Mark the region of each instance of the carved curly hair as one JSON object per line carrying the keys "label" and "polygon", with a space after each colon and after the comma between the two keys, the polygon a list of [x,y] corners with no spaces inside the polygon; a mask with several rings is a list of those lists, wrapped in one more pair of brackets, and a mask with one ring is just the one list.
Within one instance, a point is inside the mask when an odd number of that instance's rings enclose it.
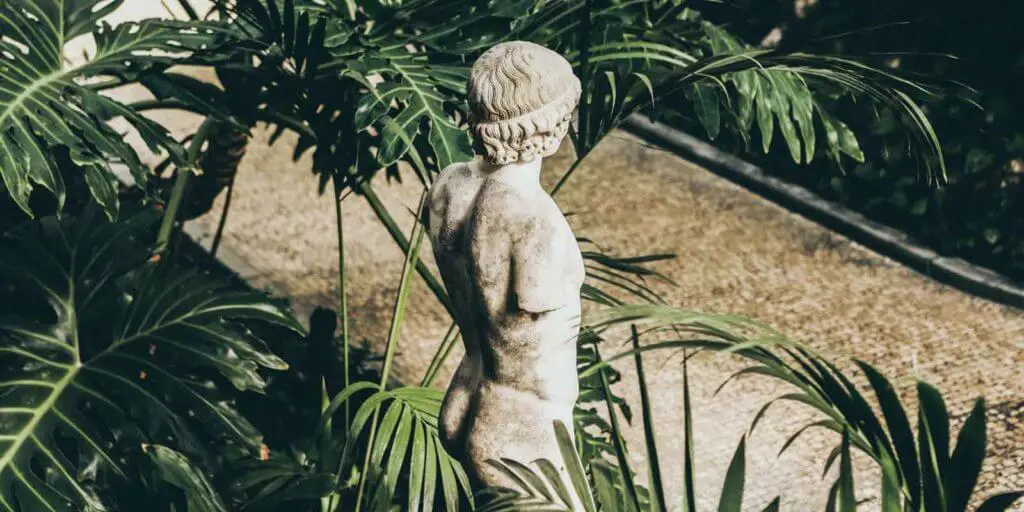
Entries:
{"label": "carved curly hair", "polygon": [[543,158],[554,153],[567,133],[581,94],[581,86],[568,61],[554,51],[531,42],[516,41],[498,44],[481,55],[473,65],[468,82],[468,97],[471,110],[471,121],[477,142],[489,162],[496,165],[530,161],[539,156]]}

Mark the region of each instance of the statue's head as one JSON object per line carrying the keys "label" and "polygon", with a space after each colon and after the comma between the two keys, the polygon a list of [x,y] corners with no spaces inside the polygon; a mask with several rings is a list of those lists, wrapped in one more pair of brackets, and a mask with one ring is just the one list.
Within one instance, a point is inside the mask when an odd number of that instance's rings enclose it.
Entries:
{"label": "statue's head", "polygon": [[468,84],[468,97],[471,110],[471,123],[477,140],[489,162],[498,165],[529,161],[555,153],[567,133],[581,94],[581,86],[568,61],[554,51],[530,42],[515,41],[498,44],[481,55],[473,65]]}

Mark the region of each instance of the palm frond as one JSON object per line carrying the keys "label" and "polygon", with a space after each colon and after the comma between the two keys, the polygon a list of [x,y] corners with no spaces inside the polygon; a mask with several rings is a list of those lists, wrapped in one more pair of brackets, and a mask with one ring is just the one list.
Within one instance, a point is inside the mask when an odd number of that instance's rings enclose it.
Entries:
{"label": "palm frond", "polygon": [[555,512],[579,510],[578,505],[585,512],[595,512],[608,509],[603,507],[599,509],[594,497],[608,490],[604,485],[592,490],[583,462],[580,458],[566,425],[556,420],[553,424],[561,455],[565,465],[565,473],[560,473],[554,461],[539,459],[531,463],[534,467],[512,460],[488,461],[517,485],[517,489],[490,487],[476,492],[477,512],[534,511],[546,511]]}
{"label": "palm frond", "polygon": [[[309,440],[310,448],[298,457],[272,453],[267,461],[248,461],[238,467],[233,487],[244,494],[245,509],[274,510],[283,506],[295,507],[310,500],[326,500],[333,504],[331,511],[355,509],[363,454],[367,456],[366,496],[360,506],[369,510],[390,506],[398,500],[408,510],[431,510],[436,504],[447,510],[458,510],[462,502],[472,503],[468,479],[460,463],[450,456],[441,444],[437,425],[443,392],[431,388],[409,387],[385,390],[370,382],[360,381],[351,384],[336,395],[324,410],[319,426]],[[359,403],[348,423],[337,412],[350,402]],[[385,412],[376,419],[376,431],[372,444],[368,444],[368,433],[379,408]]]}
{"label": "palm frond", "polygon": [[[831,494],[833,504],[848,511],[856,503],[850,455],[852,448],[862,452],[877,464],[882,474],[882,505],[887,512],[926,509],[966,511],[981,470],[981,455],[985,449],[984,401],[977,401],[954,442],[949,426],[950,416],[939,391],[924,382],[918,384],[918,434],[911,430],[908,416],[891,383],[867,363],[857,361],[875,395],[877,410],[846,375],[826,359],[764,325],[737,317],[693,313],[662,306],[623,306],[595,312],[585,321],[593,330],[590,339],[599,341],[612,334],[616,327],[634,324],[646,326],[649,332],[673,332],[682,335],[680,339],[651,342],[598,360],[591,359],[589,366],[580,369],[581,382],[607,370],[611,362],[650,350],[705,349],[741,356],[755,363],[727,379],[726,384],[741,375],[757,375],[786,382],[797,389],[776,399],[798,402],[826,416],[799,429],[782,447],[783,452],[807,429],[817,427],[828,429],[840,436],[841,443],[826,460],[825,472],[838,460],[840,470]],[[1009,506],[1017,497],[1008,495],[993,499],[993,506]],[[768,402],[755,416],[750,429],[754,429],[772,402]],[[738,504],[730,502],[727,508],[735,509]]]}

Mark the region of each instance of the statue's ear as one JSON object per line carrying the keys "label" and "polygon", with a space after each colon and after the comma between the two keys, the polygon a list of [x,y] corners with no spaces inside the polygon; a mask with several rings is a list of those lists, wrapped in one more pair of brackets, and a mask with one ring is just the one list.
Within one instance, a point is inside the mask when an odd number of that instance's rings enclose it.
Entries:
{"label": "statue's ear", "polygon": [[559,230],[558,226],[542,217],[538,217],[530,220],[513,244],[511,266],[513,291],[518,309],[535,314],[543,313],[560,309],[568,304],[565,291],[561,285],[565,281],[566,257],[568,253],[565,233]]}

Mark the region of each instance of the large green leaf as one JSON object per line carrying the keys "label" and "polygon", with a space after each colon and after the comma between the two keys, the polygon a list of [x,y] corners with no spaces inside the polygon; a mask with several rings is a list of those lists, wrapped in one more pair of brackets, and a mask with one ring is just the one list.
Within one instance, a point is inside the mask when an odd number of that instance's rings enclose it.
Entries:
{"label": "large green leaf", "polygon": [[[109,168],[113,162],[126,165],[138,183],[146,182],[147,170],[132,147],[104,121],[112,117],[125,118],[152,150],[165,150],[180,164],[183,150],[164,128],[125,106],[98,93],[94,86],[86,85],[86,78],[104,85],[129,82],[144,74],[183,60],[197,50],[212,46],[217,36],[211,24],[153,20],[111,26],[100,21],[120,6],[123,0],[99,2],[92,0],[21,0],[0,2],[0,120],[0,175],[9,194],[24,211],[31,214],[28,201],[34,186],[41,186],[55,194],[61,204],[64,198],[64,184],[56,164],[50,155],[54,146],[67,146],[73,161],[83,168],[93,194],[112,218],[116,213],[116,201],[109,200],[116,177]],[[79,64],[66,65],[66,47],[71,41],[91,35],[97,48]]]}
{"label": "large green leaf", "polygon": [[156,467],[156,472],[162,479],[183,490],[186,495],[187,512],[228,512],[221,498],[202,471],[184,455],[167,447],[158,445],[147,445],[143,448]]}
{"label": "large green leaf", "polygon": [[131,440],[127,427],[139,432],[140,442],[156,441],[207,457],[205,438],[229,442],[253,453],[260,447],[260,433],[234,409],[224,386],[260,393],[266,384],[257,369],[287,367],[239,322],[264,321],[300,330],[294,319],[258,293],[242,291],[210,277],[146,261],[151,253],[139,238],[150,234],[154,216],[144,213],[118,223],[108,223],[92,208],[80,218],[59,220],[48,218],[33,222],[6,234],[0,244],[0,274],[10,287],[0,291],[10,301],[0,318],[0,509],[45,510],[104,509],[94,487],[94,465],[113,478],[129,473],[114,451],[141,449],[120,444]]}
{"label": "large green leaf", "polygon": [[[428,55],[411,53],[404,48],[370,48],[366,56],[358,61],[345,59],[342,73],[356,77],[370,86],[357,103],[357,128],[362,129],[375,125],[381,133],[377,156],[377,166],[386,167],[399,160],[410,150],[416,151],[416,140],[425,136],[432,153],[433,167],[439,170],[455,162],[465,161],[473,155],[467,130],[454,121],[452,106],[462,103],[468,67],[432,65]],[[376,86],[369,77],[384,80]],[[334,61],[325,65],[328,70],[338,62]]]}

